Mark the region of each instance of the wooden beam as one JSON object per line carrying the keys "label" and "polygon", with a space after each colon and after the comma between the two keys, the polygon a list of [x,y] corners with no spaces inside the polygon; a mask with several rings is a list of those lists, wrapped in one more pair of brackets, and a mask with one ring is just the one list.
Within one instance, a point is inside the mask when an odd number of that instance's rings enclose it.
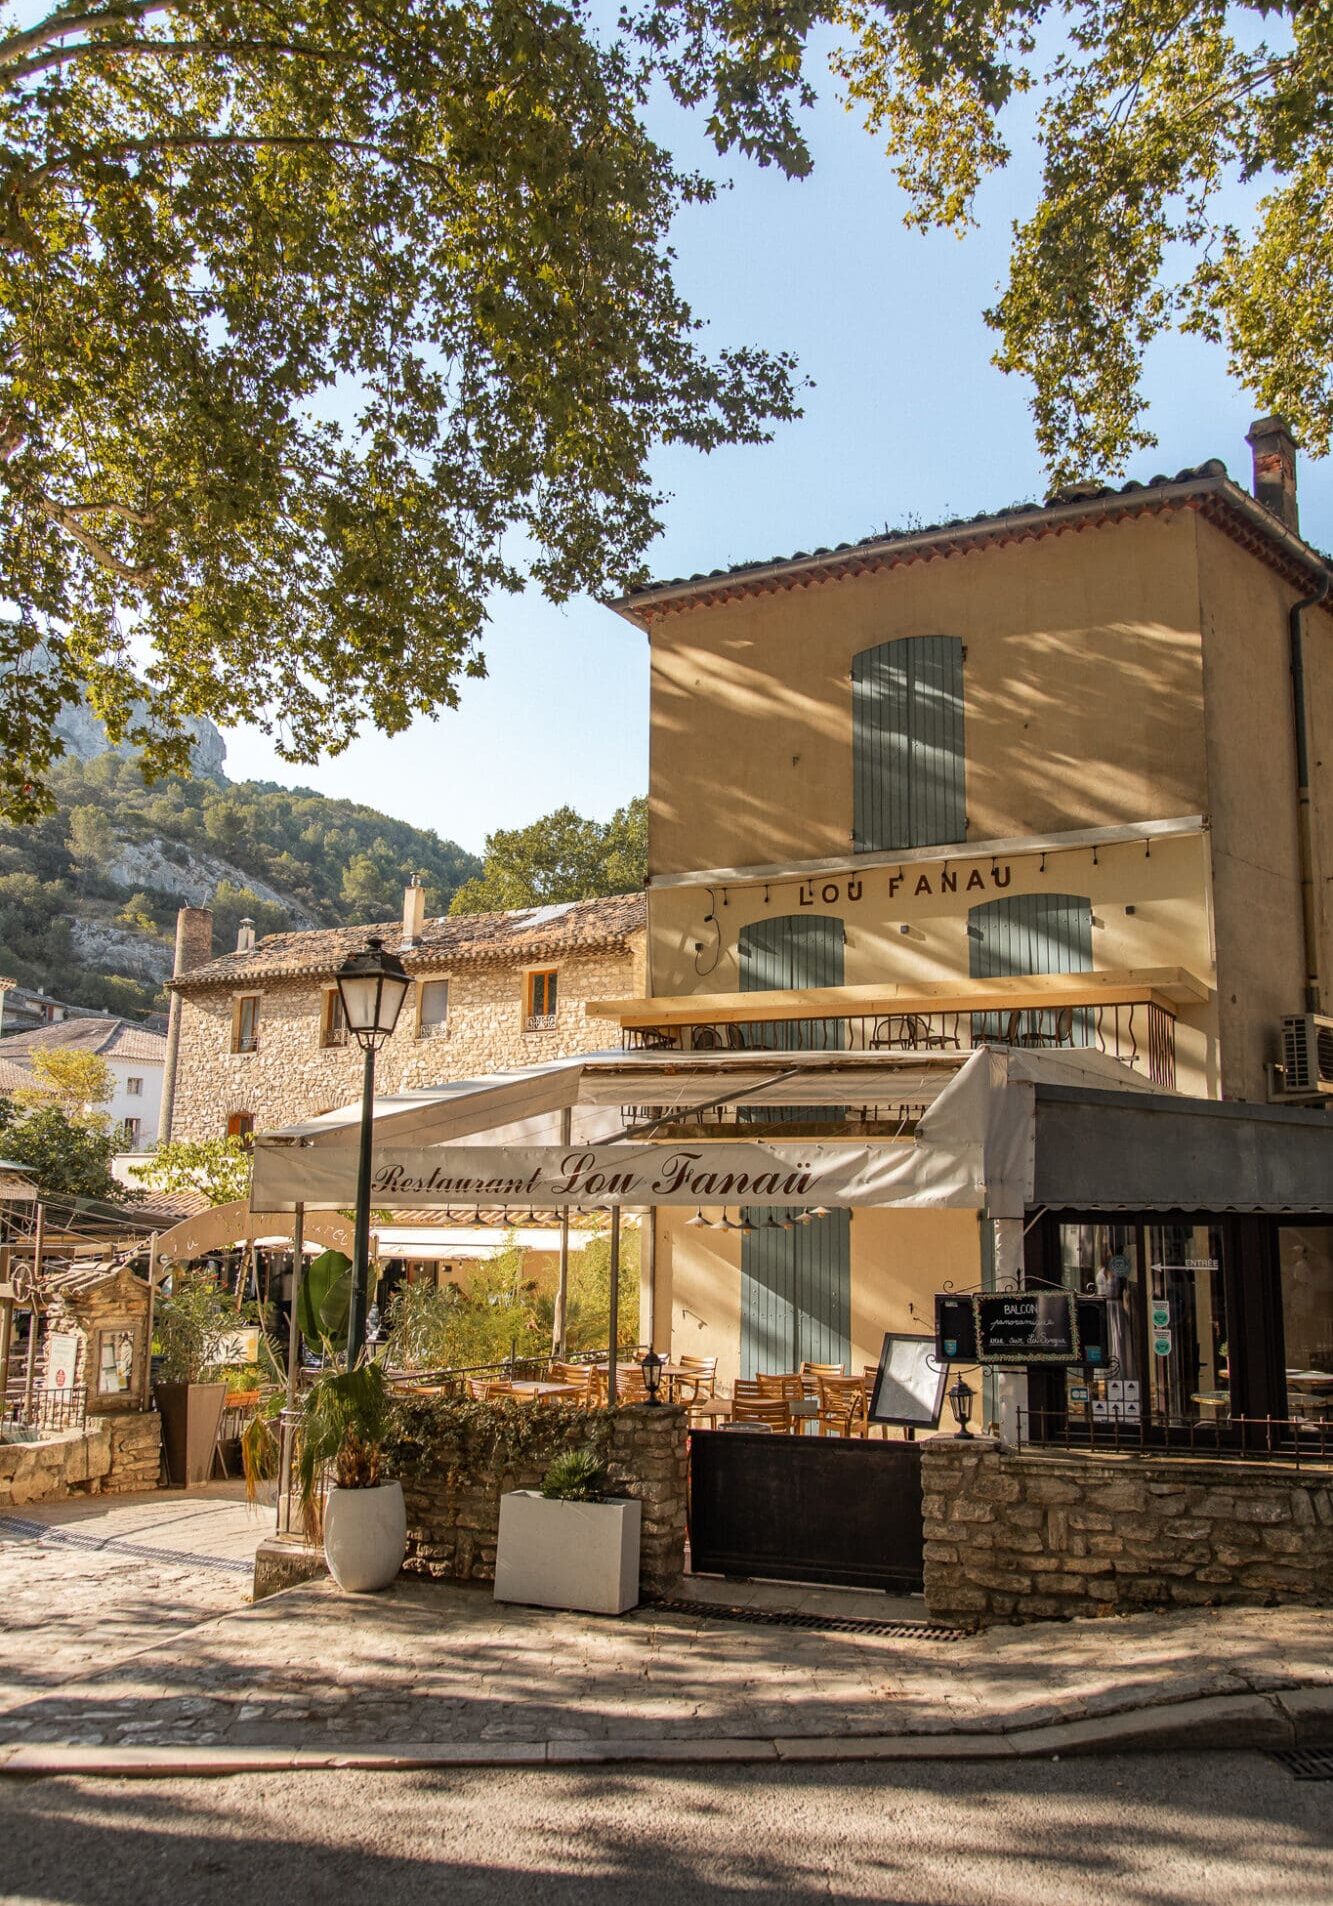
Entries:
{"label": "wooden beam", "polygon": [[929,1014],[998,1011],[1044,1007],[1155,1004],[1171,1014],[1176,1007],[1207,1004],[1213,996],[1212,987],[1186,968],[1115,969],[1081,974],[1020,975],[1000,980],[956,980],[895,985],[851,985],[842,987],[587,1001],[587,1017],[613,1020],[626,1028],[663,1027],[717,1023],[749,1023],[798,1018],[842,1018],[909,1013]]}

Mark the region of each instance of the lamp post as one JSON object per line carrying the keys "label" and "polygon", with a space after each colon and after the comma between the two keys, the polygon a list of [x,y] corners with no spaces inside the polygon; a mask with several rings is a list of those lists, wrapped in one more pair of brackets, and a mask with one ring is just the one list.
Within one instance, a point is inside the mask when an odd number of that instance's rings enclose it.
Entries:
{"label": "lamp post", "polygon": [[642,1366],[648,1405],[661,1406],[659,1393],[664,1359],[650,1347],[642,1362]]}
{"label": "lamp post", "polygon": [[362,951],[348,957],[335,975],[347,1027],[364,1051],[363,1087],[352,1278],[348,1317],[347,1364],[351,1370],[359,1358],[365,1342],[365,1309],[369,1270],[369,1240],[375,1057],[377,1050],[392,1035],[411,980],[398,957],[385,951],[382,940],[371,937]]}

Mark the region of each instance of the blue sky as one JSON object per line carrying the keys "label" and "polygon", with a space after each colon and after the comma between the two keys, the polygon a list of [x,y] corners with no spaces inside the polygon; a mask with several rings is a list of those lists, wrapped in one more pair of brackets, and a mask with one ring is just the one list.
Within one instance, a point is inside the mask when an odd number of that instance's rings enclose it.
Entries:
{"label": "blue sky", "polygon": [[[878,147],[832,98],[831,87],[812,119],[815,174],[801,184],[739,164],[720,168],[689,122],[674,114],[656,127],[682,160],[735,182],[714,205],[682,215],[675,236],[680,287],[709,326],[713,346],[748,343],[795,351],[814,387],[805,393],[803,420],[782,428],[773,443],[702,456],[676,451],[659,454],[654,473],[669,496],[664,533],[649,555],[653,574],[666,577],[862,537],[888,525],[933,521],[1041,497],[1046,487],[1021,382],[990,366],[994,342],[981,317],[1003,276],[1011,219],[1025,215],[1037,182],[1031,152],[1018,151],[1008,174],[987,184],[978,206],[983,228],[965,239],[907,231],[902,200]],[[480,850],[490,828],[524,824],[564,802],[601,819],[647,786],[646,639],[590,600],[557,609],[531,594],[499,600],[486,644],[489,679],[463,684],[461,706],[392,740],[370,732],[337,759],[293,769],[256,730],[227,731],[229,774],[308,786],[361,801]],[[1195,339],[1164,339],[1149,362],[1150,424],[1160,442],[1127,472],[1142,479],[1218,456],[1247,487],[1250,463],[1243,435],[1256,412],[1252,399],[1227,377],[1224,353]],[[1333,466],[1301,461],[1302,530],[1321,548],[1333,544]]]}

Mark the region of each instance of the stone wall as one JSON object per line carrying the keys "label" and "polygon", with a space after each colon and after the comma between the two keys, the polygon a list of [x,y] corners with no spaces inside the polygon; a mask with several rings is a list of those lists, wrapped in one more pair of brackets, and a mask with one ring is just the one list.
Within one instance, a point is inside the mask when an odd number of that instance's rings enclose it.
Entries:
{"label": "stone wall", "polygon": [[926,1603],[932,1619],[973,1623],[1112,1614],[1147,1608],[1223,1604],[1257,1606],[1285,1602],[1333,1605],[1333,1467],[1167,1457],[1014,1451],[992,1440],[940,1437],[922,1443]]}
{"label": "stone wall", "polygon": [[611,1493],[639,1498],[643,1502],[640,1584],[645,1593],[666,1593],[683,1574],[687,1469],[684,1410],[674,1406],[631,1405],[611,1411],[589,1411],[568,1406],[416,1400],[400,1404],[392,1472],[403,1482],[408,1528],[407,1571],[439,1578],[493,1580],[500,1497],[509,1490],[538,1487],[551,1460],[564,1449],[593,1445],[607,1459]]}
{"label": "stone wall", "polygon": [[[362,1054],[356,1045],[326,1048],[322,1044],[325,983],[301,978],[237,988],[262,992],[257,1051],[244,1055],[231,1052],[234,992],[224,986],[201,986],[181,995],[172,1137],[194,1141],[225,1132],[230,1113],[249,1112],[262,1132],[356,1100],[361,1090]],[[377,1086],[382,1093],[486,1074],[503,1068],[533,1065],[615,1044],[620,1036],[611,1021],[587,1019],[586,1001],[635,996],[641,992],[642,938],[638,947],[616,952],[561,954],[547,962],[560,973],[556,1026],[533,1032],[524,1031],[524,966],[515,962],[441,964],[438,971],[421,971],[418,979],[448,978],[450,986],[448,1033],[442,1037],[417,1038],[416,985],[404,1004],[397,1032],[378,1055]]]}
{"label": "stone wall", "polygon": [[147,1491],[157,1488],[160,1468],[160,1419],[154,1412],[144,1414],[89,1418],[84,1428],[57,1433],[32,1443],[0,1443],[0,1506],[10,1507],[77,1496]]}

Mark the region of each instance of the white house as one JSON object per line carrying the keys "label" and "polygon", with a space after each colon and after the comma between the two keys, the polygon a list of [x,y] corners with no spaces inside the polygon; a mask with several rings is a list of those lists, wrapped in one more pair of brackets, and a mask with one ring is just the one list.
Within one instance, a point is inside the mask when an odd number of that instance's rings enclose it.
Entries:
{"label": "white house", "polygon": [[105,1060],[114,1082],[114,1097],[100,1108],[124,1131],[124,1150],[137,1152],[151,1150],[159,1135],[163,1077],[167,1043],[164,1036],[120,1017],[75,1017],[0,1039],[0,1061],[4,1061],[7,1077],[11,1066],[28,1073],[34,1051],[72,1050],[94,1054]]}

